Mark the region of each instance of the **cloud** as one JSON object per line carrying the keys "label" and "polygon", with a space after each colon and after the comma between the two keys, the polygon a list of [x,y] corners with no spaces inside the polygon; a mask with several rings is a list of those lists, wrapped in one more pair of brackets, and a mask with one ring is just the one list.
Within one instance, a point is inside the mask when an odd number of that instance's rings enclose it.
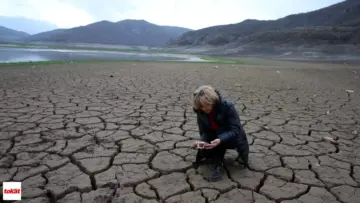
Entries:
{"label": "cloud", "polygon": [[83,25],[102,20],[107,20],[115,22],[126,19],[143,19],[156,24],[163,25],[172,25],[198,29],[210,26],[240,22],[246,19],[256,19],[263,20],[276,19],[288,15],[301,12],[306,12],[324,7],[342,1],[340,0],[278,0],[274,1],[264,0],[100,0],[102,1],[94,0],[0,0],[0,14],[11,16],[17,15],[49,21],[63,28]]}
{"label": "cloud", "polygon": [[59,27],[66,28],[82,25],[86,25],[95,21],[96,20],[85,11],[85,10],[74,7],[72,5],[61,2],[57,0],[16,0],[16,2],[12,0],[0,0],[0,15],[9,16],[20,16],[32,19],[44,20],[55,24]]}
{"label": "cloud", "polygon": [[306,12],[336,3],[342,0],[278,0],[274,1],[264,0],[115,0],[103,0],[99,1],[81,0],[58,0],[85,10],[97,20],[103,20],[118,21],[126,19],[144,19],[150,22],[162,25],[173,25],[197,29],[215,25],[237,23],[246,19],[256,19],[263,20],[276,19],[288,15],[301,12]]}

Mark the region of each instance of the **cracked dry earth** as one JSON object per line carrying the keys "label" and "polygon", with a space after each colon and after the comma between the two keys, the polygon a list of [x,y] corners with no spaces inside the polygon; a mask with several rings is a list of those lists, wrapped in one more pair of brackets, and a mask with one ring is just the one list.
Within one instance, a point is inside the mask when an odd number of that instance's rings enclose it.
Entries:
{"label": "cracked dry earth", "polygon": [[[100,203],[155,203],[159,202],[174,203],[207,203],[211,202],[246,203],[360,203],[360,104],[358,75],[352,68],[331,66],[323,68],[320,64],[298,64],[270,67],[220,65],[216,68],[211,64],[159,63],[101,63],[97,64],[74,64],[21,67],[4,67],[0,69],[0,181],[22,181],[22,202],[35,203],[95,202]],[[195,170],[191,165],[196,152],[188,146],[198,135],[195,115],[189,107],[188,98],[192,91],[201,84],[212,84],[235,103],[240,115],[250,143],[250,168],[246,169],[234,162],[236,152],[229,150],[226,155],[226,167],[223,171],[223,181],[208,183],[203,177],[210,170],[207,164]],[[346,92],[347,88],[355,92]]]}

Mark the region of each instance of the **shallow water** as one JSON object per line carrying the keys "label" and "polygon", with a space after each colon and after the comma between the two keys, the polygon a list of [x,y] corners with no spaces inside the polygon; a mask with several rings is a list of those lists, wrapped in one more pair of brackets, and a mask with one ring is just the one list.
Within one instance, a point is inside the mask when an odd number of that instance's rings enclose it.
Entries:
{"label": "shallow water", "polygon": [[18,48],[0,48],[0,62],[18,62],[41,61],[66,60],[140,60],[163,61],[203,61],[202,59],[193,56],[187,55],[144,53],[113,52],[111,51],[76,50],[56,49],[40,49]]}

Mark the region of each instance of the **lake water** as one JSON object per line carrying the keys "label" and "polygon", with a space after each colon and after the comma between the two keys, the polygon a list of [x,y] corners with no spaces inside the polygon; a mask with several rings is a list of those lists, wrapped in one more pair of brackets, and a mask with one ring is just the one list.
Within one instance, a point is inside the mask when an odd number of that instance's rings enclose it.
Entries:
{"label": "lake water", "polygon": [[57,49],[49,49],[9,48],[0,48],[0,62],[18,62],[41,61],[66,60],[70,61],[73,60],[139,60],[162,61],[205,61],[195,56],[185,55],[170,54],[136,53],[118,52],[110,51],[75,50]]}

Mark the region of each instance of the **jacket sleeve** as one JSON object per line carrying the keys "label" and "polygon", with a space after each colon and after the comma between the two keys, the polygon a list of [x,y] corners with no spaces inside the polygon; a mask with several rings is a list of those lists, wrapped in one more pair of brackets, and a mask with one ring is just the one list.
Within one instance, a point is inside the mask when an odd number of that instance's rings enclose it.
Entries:
{"label": "jacket sleeve", "polygon": [[227,108],[227,113],[226,115],[228,119],[228,131],[226,131],[218,135],[218,136],[221,141],[221,142],[225,142],[235,137],[240,134],[241,134],[241,125],[240,118],[235,107],[232,103],[229,103],[228,107]]}
{"label": "jacket sleeve", "polygon": [[207,141],[204,128],[202,123],[201,122],[199,118],[199,115],[197,115],[197,123],[199,131],[200,136],[200,140],[205,142]]}

